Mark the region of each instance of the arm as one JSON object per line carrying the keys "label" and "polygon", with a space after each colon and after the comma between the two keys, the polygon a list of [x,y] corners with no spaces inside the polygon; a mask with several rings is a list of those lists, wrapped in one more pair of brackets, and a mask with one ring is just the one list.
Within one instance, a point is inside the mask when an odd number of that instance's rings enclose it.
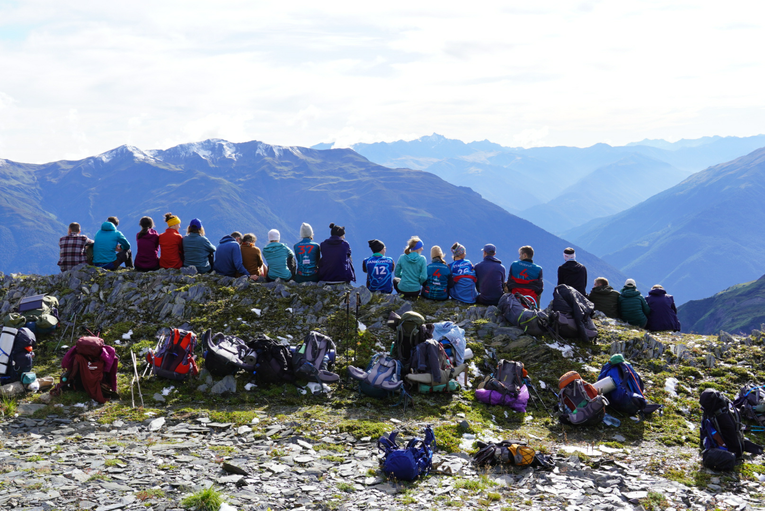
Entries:
{"label": "arm", "polygon": [[649,315],[651,311],[650,307],[644,297],[641,296],[641,302],[643,313],[647,316]]}
{"label": "arm", "polygon": [[402,272],[400,264],[401,259],[399,257],[399,263],[395,268],[394,272],[394,276],[398,278],[401,278],[402,274]]}
{"label": "arm", "polygon": [[120,232],[119,234],[118,243],[122,248],[125,251],[130,250],[131,246],[129,242],[125,236]]}
{"label": "arm", "polygon": [[240,249],[237,248],[233,254],[233,258],[234,266],[239,273],[245,276],[250,276],[249,271],[244,267]]}
{"label": "arm", "polygon": [[287,258],[287,266],[292,274],[293,275],[295,275],[297,270],[296,262],[294,253],[290,250],[288,255]]}
{"label": "arm", "polygon": [[427,266],[427,262],[423,256],[421,260],[421,265],[420,276],[419,281],[420,279],[420,284],[424,284],[428,279]]}
{"label": "arm", "polygon": [[[557,272],[557,285],[563,284],[562,283],[562,275],[561,268],[559,265]],[[541,275],[540,276],[541,278]]]}
{"label": "arm", "polygon": [[362,262],[362,269],[363,273],[367,273],[367,267],[366,265],[367,261],[365,258]]}

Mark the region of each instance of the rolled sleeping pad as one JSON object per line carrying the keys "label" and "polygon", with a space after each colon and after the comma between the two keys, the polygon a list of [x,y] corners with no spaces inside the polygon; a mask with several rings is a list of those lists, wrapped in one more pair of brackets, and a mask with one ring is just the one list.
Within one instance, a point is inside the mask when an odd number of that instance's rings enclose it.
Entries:
{"label": "rolled sleeping pad", "polygon": [[593,386],[597,389],[603,394],[607,394],[611,392],[616,389],[615,382],[611,376],[606,376],[606,377],[594,383]]}

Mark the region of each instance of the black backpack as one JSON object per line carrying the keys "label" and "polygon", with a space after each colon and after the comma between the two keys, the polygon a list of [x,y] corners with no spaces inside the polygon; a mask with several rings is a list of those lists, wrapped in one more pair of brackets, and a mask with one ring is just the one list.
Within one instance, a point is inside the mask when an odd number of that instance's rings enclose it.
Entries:
{"label": "black backpack", "polygon": [[30,329],[24,327],[17,329],[4,326],[0,332],[0,383],[4,384],[18,381],[23,373],[31,371],[33,364],[34,353],[32,351],[36,345],[36,338],[34,334]]}
{"label": "black backpack", "polygon": [[765,386],[760,385],[750,382],[741,388],[737,397],[734,402],[734,406],[738,409],[739,413],[745,417],[756,422],[760,426],[765,426]]}
{"label": "black backpack", "polygon": [[503,359],[498,362],[494,375],[480,384],[478,388],[482,388],[499,392],[505,395],[509,395],[513,397],[517,397],[521,388],[524,384],[523,380],[524,376],[524,368],[523,363]]}
{"label": "black backpack", "polygon": [[214,336],[209,328],[202,337],[203,353],[205,360],[205,367],[213,376],[218,377],[234,374],[241,369],[251,372],[255,371],[256,355],[243,339],[218,332]]}
{"label": "black backpack", "polygon": [[715,470],[733,470],[738,460],[742,457],[744,452],[759,454],[763,452],[762,447],[746,439],[743,434],[743,426],[738,412],[731,401],[722,393],[714,389],[705,389],[701,394],[699,401],[703,411],[700,433],[700,446],[702,450],[702,460],[705,467]]}
{"label": "black backpack", "polygon": [[293,358],[292,354],[288,346],[283,345],[263,334],[261,334],[252,339],[247,341],[247,345],[255,355],[256,359],[254,370],[255,379],[260,384],[273,384],[292,383],[295,381],[295,377],[292,366]]}
{"label": "black backpack", "polygon": [[324,383],[333,383],[339,381],[339,375],[330,371],[334,368],[335,347],[335,343],[330,337],[315,331],[311,331],[306,336],[302,344],[298,346],[293,356],[292,364],[296,378],[311,382]]}

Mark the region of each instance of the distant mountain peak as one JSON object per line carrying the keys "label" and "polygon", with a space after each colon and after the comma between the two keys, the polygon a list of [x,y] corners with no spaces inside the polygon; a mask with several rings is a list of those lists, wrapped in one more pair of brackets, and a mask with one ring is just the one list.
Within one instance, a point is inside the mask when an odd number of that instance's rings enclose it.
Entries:
{"label": "distant mountain peak", "polygon": [[419,141],[426,142],[440,142],[448,139],[445,136],[438,134],[434,132],[432,135],[428,136],[424,136],[420,137]]}
{"label": "distant mountain peak", "polygon": [[164,151],[155,150],[149,152],[153,155],[161,159],[160,155],[165,154],[184,158],[195,154],[208,161],[224,158],[236,161],[239,156],[236,145],[228,141],[221,139],[213,138],[198,142],[186,143],[175,146]]}
{"label": "distant mountain peak", "polygon": [[114,159],[128,155],[132,156],[135,160],[151,160],[156,159],[151,155],[134,146],[125,144],[113,149],[100,154],[94,158],[103,162],[103,163],[107,163]]}

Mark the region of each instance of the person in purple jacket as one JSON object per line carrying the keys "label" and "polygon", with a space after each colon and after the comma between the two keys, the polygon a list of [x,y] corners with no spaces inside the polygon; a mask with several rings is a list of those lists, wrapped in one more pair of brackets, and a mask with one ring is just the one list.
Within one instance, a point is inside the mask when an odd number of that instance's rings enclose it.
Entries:
{"label": "person in purple jacket", "polygon": [[344,282],[348,283],[356,281],[355,271],[352,262],[350,245],[345,240],[345,227],[339,226],[332,223],[330,223],[331,236],[320,244],[321,262],[319,269],[319,280],[327,282]]}
{"label": "person in purple jacket", "polygon": [[645,299],[650,308],[650,312],[647,323],[645,328],[650,331],[680,331],[681,327],[677,314],[677,310],[673,296],[668,294],[662,285],[658,284],[653,286],[647,297]]}
{"label": "person in purple jacket", "polygon": [[158,254],[159,248],[159,235],[154,228],[154,222],[151,217],[145,216],[140,219],[139,224],[142,230],[136,234],[137,247],[134,262],[134,266],[137,271],[145,272],[158,270],[160,267]]}
{"label": "person in purple jacket", "polygon": [[496,248],[493,244],[486,244],[483,249],[483,253],[484,259],[479,263],[475,265],[475,273],[477,281],[476,288],[479,294],[475,302],[484,305],[497,305],[499,300],[503,294],[503,290],[506,274],[506,270],[499,259],[495,258]]}

